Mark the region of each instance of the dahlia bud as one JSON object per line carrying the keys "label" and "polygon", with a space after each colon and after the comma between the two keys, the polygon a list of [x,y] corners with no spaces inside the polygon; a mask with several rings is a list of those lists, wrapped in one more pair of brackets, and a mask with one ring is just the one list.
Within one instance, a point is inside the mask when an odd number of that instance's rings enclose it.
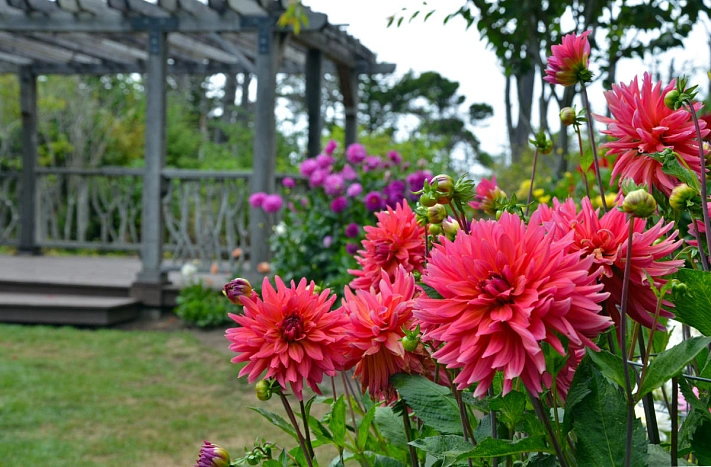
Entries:
{"label": "dahlia bud", "polygon": [[229,467],[230,463],[230,457],[227,451],[221,447],[213,444],[205,440],[201,448],[198,460],[196,462],[195,467]]}
{"label": "dahlia bud", "polygon": [[460,224],[455,220],[451,218],[443,220],[442,224],[442,229],[445,235],[451,240],[452,240],[456,237],[457,233],[460,229]]}
{"label": "dahlia bud", "polygon": [[685,283],[681,282],[676,279],[673,279],[672,284],[672,294],[676,297],[683,297],[688,295],[688,287]]}
{"label": "dahlia bud", "polygon": [[666,107],[672,110],[676,110],[677,109],[676,105],[678,101],[680,94],[678,90],[672,88],[664,97],[664,103]]}
{"label": "dahlia bud", "polygon": [[414,270],[412,273],[415,280],[417,282],[421,281],[422,277],[422,273],[420,271]]}
{"label": "dahlia bud", "polygon": [[272,394],[271,384],[265,380],[260,380],[255,386],[255,391],[257,399],[261,401],[266,401],[271,398]]}
{"label": "dahlia bud", "polygon": [[688,207],[697,195],[696,190],[690,187],[687,184],[683,183],[676,186],[672,191],[669,198],[669,203],[671,207],[678,210],[682,210]]}
{"label": "dahlia bud", "polygon": [[441,174],[434,177],[430,182],[432,186],[436,186],[437,202],[441,204],[448,204],[454,196],[454,181],[451,176],[445,174]]}
{"label": "dahlia bud", "polygon": [[252,287],[248,280],[243,278],[236,278],[225,284],[223,289],[223,293],[228,299],[231,303],[235,304],[239,304],[239,297],[242,296],[251,297],[253,293]]}
{"label": "dahlia bud", "polygon": [[427,209],[427,219],[430,224],[438,224],[442,222],[447,216],[447,212],[445,207],[441,204],[437,204]]}
{"label": "dahlia bud", "polygon": [[537,148],[541,154],[549,154],[553,148],[553,144],[551,140],[546,137],[544,132],[542,131],[537,133],[534,138],[529,139],[529,142]]}
{"label": "dahlia bud", "polygon": [[637,218],[645,218],[651,216],[656,209],[657,204],[652,195],[645,190],[640,189],[631,192],[626,196],[622,205],[621,210]]}
{"label": "dahlia bud", "polygon": [[422,206],[429,207],[433,206],[437,204],[437,200],[428,192],[423,192],[420,197],[419,202]]}
{"label": "dahlia bud", "polygon": [[560,117],[561,123],[565,126],[569,126],[575,124],[577,115],[574,109],[570,107],[566,107],[560,110]]}
{"label": "dahlia bud", "polygon": [[430,234],[436,236],[441,235],[443,231],[441,226],[438,224],[431,223],[430,225],[429,223],[428,229]]}

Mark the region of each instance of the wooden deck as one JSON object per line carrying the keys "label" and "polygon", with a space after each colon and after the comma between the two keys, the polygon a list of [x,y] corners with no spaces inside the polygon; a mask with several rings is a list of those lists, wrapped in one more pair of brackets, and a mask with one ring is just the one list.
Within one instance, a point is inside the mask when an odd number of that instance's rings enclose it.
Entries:
{"label": "wooden deck", "polygon": [[[63,324],[108,325],[137,318],[143,304],[131,297],[131,286],[141,268],[140,259],[129,257],[42,256],[18,256],[0,255],[0,322]],[[201,272],[190,278],[183,277],[179,271],[169,271],[168,276],[169,282],[163,290],[167,306],[174,306],[179,289],[199,280],[216,289],[220,288],[231,278],[229,272],[223,271],[216,274]]]}

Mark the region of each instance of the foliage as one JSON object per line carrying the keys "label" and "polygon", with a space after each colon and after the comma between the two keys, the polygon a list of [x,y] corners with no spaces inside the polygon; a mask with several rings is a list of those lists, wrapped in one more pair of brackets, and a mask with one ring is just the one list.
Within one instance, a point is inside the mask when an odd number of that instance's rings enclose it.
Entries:
{"label": "foliage", "polygon": [[202,328],[213,328],[224,325],[230,321],[227,313],[239,313],[240,306],[233,305],[225,299],[221,292],[215,290],[200,281],[181,289],[177,299],[177,306],[174,311],[178,317],[187,323]]}

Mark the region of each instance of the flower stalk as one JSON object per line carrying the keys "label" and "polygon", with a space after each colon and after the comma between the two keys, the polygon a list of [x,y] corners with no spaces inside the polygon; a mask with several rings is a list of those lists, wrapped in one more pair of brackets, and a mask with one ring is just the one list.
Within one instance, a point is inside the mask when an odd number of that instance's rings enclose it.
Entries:
{"label": "flower stalk", "polygon": [[582,138],[579,124],[574,127],[574,128],[578,141],[579,145],[579,149],[581,161],[580,167],[581,167],[582,174],[586,195],[591,200],[589,185],[587,175],[587,169],[582,169],[582,160],[584,156],[584,152]]}
{"label": "flower stalk", "polygon": [[581,95],[586,112],[587,118],[587,123],[589,135],[593,156],[593,162],[598,183],[598,187],[600,192],[601,201],[604,212],[608,212],[608,209],[606,201],[598,159],[596,143],[595,142],[594,131],[591,111],[585,83],[581,83]]}
{"label": "flower stalk", "polygon": [[527,391],[535,412],[540,421],[543,423],[549,436],[559,461],[561,467],[568,467],[568,464],[556,435],[551,425],[550,420],[546,413],[540,400],[526,387]]}
{"label": "flower stalk", "polygon": [[[709,218],[708,210],[706,205],[708,200],[706,182],[706,164],[703,147],[703,140],[697,114],[692,104],[687,101],[686,105],[692,117],[695,127],[697,136],[699,152],[701,174],[700,175],[701,207],[705,231],[705,235],[707,247],[707,251],[711,254],[711,221]],[[699,237],[699,250],[703,249],[701,240]],[[709,267],[707,263],[705,270],[708,271]],[[701,234],[699,231],[698,235],[700,238]],[[703,251],[699,253],[703,256]]]}
{"label": "flower stalk", "polygon": [[296,432],[299,443],[302,450],[306,459],[307,463],[309,467],[313,467],[313,463],[311,455],[311,452],[308,447],[305,439],[300,429],[294,413],[283,391],[279,390],[279,394],[283,404],[285,410]]}
{"label": "flower stalk", "polygon": [[533,196],[533,191],[536,169],[538,156],[539,154],[539,149],[537,146],[535,149],[532,169],[528,196],[525,214],[528,218]]}
{"label": "flower stalk", "polygon": [[628,410],[627,415],[626,439],[625,450],[625,459],[624,463],[625,467],[631,466],[632,441],[634,414],[634,408],[628,361],[626,357],[627,353],[627,305],[629,290],[634,228],[634,217],[629,216],[629,228],[626,257],[623,282],[622,287],[622,295],[620,313],[620,344],[623,363],[623,370],[625,382],[625,390]]}

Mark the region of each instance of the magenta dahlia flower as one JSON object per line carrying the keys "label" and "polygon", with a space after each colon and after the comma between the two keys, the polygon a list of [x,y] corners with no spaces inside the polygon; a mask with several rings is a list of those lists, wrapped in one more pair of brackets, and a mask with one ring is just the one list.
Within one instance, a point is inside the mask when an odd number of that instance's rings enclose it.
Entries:
{"label": "magenta dahlia flower", "polygon": [[333,376],[344,367],[347,344],[344,339],[343,328],[350,321],[344,314],[329,311],[337,298],[326,289],[317,295],[314,282],[307,284],[306,279],[302,279],[297,286],[292,280],[290,287],[285,286],[280,277],[275,276],[276,291],[266,277],[262,285],[262,298],[239,297],[244,309],[244,315],[229,314],[230,318],[241,326],[226,330],[226,338],[231,342],[230,349],[239,355],[231,359],[233,363],[248,362],[240,372],[239,377],[247,375],[250,383],[262,378],[274,378],[284,390],[288,385],[299,400],[303,399],[302,391],[304,380],[315,393],[321,394],[318,384],[322,381],[323,375]]}
{"label": "magenta dahlia flower", "polygon": [[475,198],[469,202],[469,206],[476,210],[480,210],[489,215],[495,215],[496,209],[497,211],[496,205],[499,199],[506,196],[505,192],[498,187],[496,177],[492,176],[491,180],[484,178],[477,184]]}
{"label": "magenta dahlia flower", "polygon": [[224,448],[206,441],[205,440],[201,447],[199,456],[194,467],[229,467],[230,463],[230,457],[228,453]]}
{"label": "magenta dahlia flower", "polygon": [[249,204],[253,207],[257,208],[261,208],[263,203],[267,196],[268,195],[264,192],[257,192],[250,195],[249,200]]}
{"label": "magenta dahlia flower", "polygon": [[355,143],[348,146],[346,150],[346,158],[348,162],[354,165],[358,165],[364,161],[367,155],[366,149],[362,144]]}
{"label": "magenta dahlia flower", "polygon": [[283,204],[283,200],[281,196],[277,194],[270,194],[265,197],[263,202],[261,206],[264,211],[268,213],[276,213],[282,208]]}
{"label": "magenta dahlia flower", "polygon": [[335,213],[339,213],[343,211],[347,208],[348,204],[347,198],[343,197],[344,196],[339,196],[333,200],[330,206],[331,211]]}
{"label": "magenta dahlia flower", "polygon": [[329,140],[325,147],[323,152],[328,155],[333,155],[334,151],[337,149],[338,145],[336,141],[334,140]]}
{"label": "magenta dahlia flower", "polygon": [[600,314],[600,304],[608,295],[596,281],[600,271],[590,274],[593,258],[581,258],[581,253],[570,250],[572,234],[555,241],[540,224],[528,226],[517,216],[504,212],[499,221],[483,220],[473,222],[469,235],[460,232],[453,241],[440,237],[441,244],[435,245],[422,280],[442,295],[443,299],[419,298],[414,314],[424,328],[426,338],[444,343],[433,356],[448,368],[461,370],[454,381],[461,390],[478,382],[474,395],[481,396],[487,392],[497,371],[503,371],[505,394],[512,390],[512,379],[519,377],[528,389],[537,394],[541,392],[546,365],[541,343],[545,342],[562,355],[566,353],[559,336],[576,345],[598,349],[591,339],[610,326],[610,319]]}
{"label": "magenta dahlia flower", "polygon": [[308,177],[312,175],[313,172],[319,168],[317,162],[314,158],[310,158],[303,161],[300,166],[300,171],[303,175]]}
{"label": "magenta dahlia flower", "polygon": [[563,36],[561,45],[552,45],[552,56],[548,57],[545,80],[550,83],[568,86],[592,81],[592,73],[588,70],[590,53],[590,46],[587,37],[591,31],[585,31],[579,36],[573,33]]}
{"label": "magenta dahlia flower", "polygon": [[337,174],[331,174],[326,177],[323,184],[323,188],[327,195],[332,196],[336,196],[340,195],[343,191],[345,187],[345,181],[343,177]]}
{"label": "magenta dahlia flower", "polygon": [[418,271],[422,273],[425,253],[424,234],[424,227],[418,225],[414,213],[408,204],[403,202],[397,205],[395,209],[388,207],[386,211],[375,213],[378,220],[377,226],[364,226],[365,238],[362,243],[365,249],[359,251],[356,259],[363,270],[347,270],[356,277],[349,285],[354,289],[369,290],[373,286],[377,293],[381,277],[381,269],[385,270],[392,281],[399,265],[403,266],[407,272]]}
{"label": "magenta dahlia flower", "polygon": [[346,328],[345,332],[351,347],[350,360],[356,362],[354,376],[361,382],[363,394],[367,390],[373,400],[384,400],[389,403],[397,399],[397,392],[389,382],[389,377],[396,373],[421,374],[426,375],[432,372],[434,365],[424,347],[420,345],[412,352],[405,351],[401,340],[406,333],[402,329],[413,330],[415,326],[413,315],[413,309],[417,292],[413,275],[400,266],[396,271],[392,282],[386,272],[382,270],[379,286],[379,292],[359,290],[354,294],[349,287],[345,287],[341,310],[336,311],[346,314],[350,319],[351,325]]}
{"label": "magenta dahlia flower", "polygon": [[[646,184],[649,191],[655,186],[668,195],[679,182],[677,178],[662,171],[662,164],[645,155],[664,151],[668,148],[672,149],[685,164],[699,175],[701,173],[695,127],[690,113],[683,108],[675,111],[665,107],[664,97],[667,92],[675,88],[675,81],[662,88],[662,82],[654,83],[650,74],[644,73],[641,89],[636,77],[628,84],[613,85],[612,90],[604,92],[612,118],[595,114],[595,119],[607,125],[607,130],[601,131],[613,139],[601,146],[608,148],[608,154],[619,156],[612,170],[612,180],[619,175],[619,183],[628,178],[632,179],[638,184]],[[709,134],[705,121],[699,121],[703,137]],[[694,106],[697,112],[703,104],[697,102]]]}
{"label": "magenta dahlia flower", "polygon": [[[561,204],[555,199],[553,209],[542,205],[532,217],[531,223],[541,224],[555,237],[567,236],[571,231],[574,235],[572,248],[593,260],[592,270],[602,267],[601,282],[610,296],[606,303],[608,314],[619,324],[618,306],[621,306],[623,277],[626,259],[629,225],[630,221],[625,213],[613,208],[600,218],[588,199],[583,198],[581,210],[578,214],[572,198]],[[635,321],[648,328],[652,326],[657,300],[648,283],[647,274],[652,277],[657,288],[661,288],[666,282],[665,276],[672,274],[683,265],[683,260],[662,260],[679,246],[678,231],[673,231],[669,236],[665,237],[673,228],[673,222],[666,224],[661,220],[649,229],[645,229],[646,220],[637,218],[634,222],[631,271],[627,314]],[[663,308],[660,313],[661,317],[672,318],[673,314]],[[668,308],[674,305],[666,300],[662,303]],[[665,329],[662,323],[657,324],[659,330]]]}

